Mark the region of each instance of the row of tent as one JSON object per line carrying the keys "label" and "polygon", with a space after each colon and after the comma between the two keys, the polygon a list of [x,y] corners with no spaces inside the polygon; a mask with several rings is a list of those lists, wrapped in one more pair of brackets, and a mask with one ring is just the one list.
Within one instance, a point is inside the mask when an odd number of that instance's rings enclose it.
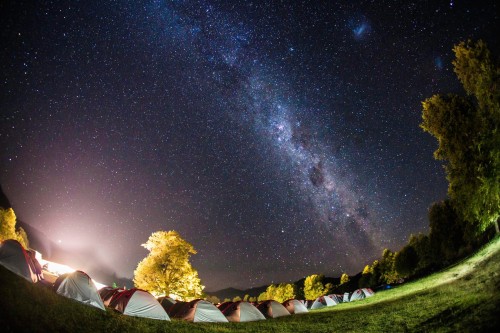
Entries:
{"label": "row of tent", "polygon": [[[350,294],[338,295],[327,295],[319,297],[314,301],[301,301],[293,299],[280,303],[274,300],[270,300],[255,304],[243,301],[222,303],[218,307],[207,301],[199,299],[188,302],[179,302],[167,297],[157,299],[147,291],[135,288],[127,290],[118,288],[104,287],[98,291],[92,279],[85,273],[81,271],[75,271],[71,273],[62,274],[58,277],[52,287],[56,293],[66,297],[103,310],[107,307],[111,308],[125,315],[162,320],[170,320],[170,317],[193,322],[243,322],[263,320],[296,314],[307,313],[309,309],[317,309],[372,296],[373,290],[365,288],[359,289]],[[34,283],[38,282],[38,276],[35,272],[34,258],[28,255],[20,243],[14,240],[6,240],[0,244],[0,264],[16,274]]]}
{"label": "row of tent", "polygon": [[324,307],[333,306],[337,305],[341,303],[345,303],[367,298],[368,298],[374,295],[373,289],[367,288],[358,289],[351,293],[346,292],[342,295],[334,294],[326,295],[318,297],[315,301],[306,301],[307,308],[312,309],[319,309]]}

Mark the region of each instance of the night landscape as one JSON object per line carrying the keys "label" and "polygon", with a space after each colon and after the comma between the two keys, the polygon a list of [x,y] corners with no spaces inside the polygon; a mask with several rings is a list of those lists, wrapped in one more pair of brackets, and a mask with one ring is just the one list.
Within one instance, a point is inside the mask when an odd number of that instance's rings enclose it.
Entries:
{"label": "night landscape", "polygon": [[[0,4],[2,32],[0,114],[0,265],[1,325],[9,330],[61,331],[270,332],[401,331],[490,331],[500,327],[500,242],[498,225],[500,214],[500,65],[498,3],[489,1],[8,1]],[[57,286],[78,269],[95,282],[101,309],[71,300]],[[248,302],[265,316],[250,323],[227,323],[182,313],[181,304],[194,308],[216,305],[223,321],[235,321],[229,310]],[[169,320],[127,313],[113,300],[131,291],[159,297],[159,311]],[[37,273],[32,279],[9,266],[10,246],[25,254],[28,272]],[[297,299],[296,310],[276,319],[265,301],[282,302]],[[115,290],[107,305],[101,286]],[[200,325],[190,321],[212,321],[217,323]],[[308,313],[298,316],[300,303]],[[165,306],[164,297],[175,303]]]}

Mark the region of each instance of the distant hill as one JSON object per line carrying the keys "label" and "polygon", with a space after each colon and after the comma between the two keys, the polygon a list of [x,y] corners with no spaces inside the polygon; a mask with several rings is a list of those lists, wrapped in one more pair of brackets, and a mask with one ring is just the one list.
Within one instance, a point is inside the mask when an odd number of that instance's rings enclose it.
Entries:
{"label": "distant hill", "polygon": [[216,291],[206,291],[205,290],[206,294],[213,296],[217,296],[221,301],[227,298],[232,299],[238,296],[243,298],[245,295],[249,295],[251,297],[256,297],[258,296],[267,289],[267,285],[264,286],[256,287],[243,290],[234,288],[227,288]]}

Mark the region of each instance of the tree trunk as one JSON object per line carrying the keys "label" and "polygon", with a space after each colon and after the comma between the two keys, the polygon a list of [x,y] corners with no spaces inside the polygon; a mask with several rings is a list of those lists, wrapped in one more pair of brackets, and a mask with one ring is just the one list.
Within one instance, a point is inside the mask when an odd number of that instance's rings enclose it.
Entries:
{"label": "tree trunk", "polygon": [[500,234],[499,226],[499,222],[500,218],[496,220],[495,223],[495,228],[497,236],[499,234]]}

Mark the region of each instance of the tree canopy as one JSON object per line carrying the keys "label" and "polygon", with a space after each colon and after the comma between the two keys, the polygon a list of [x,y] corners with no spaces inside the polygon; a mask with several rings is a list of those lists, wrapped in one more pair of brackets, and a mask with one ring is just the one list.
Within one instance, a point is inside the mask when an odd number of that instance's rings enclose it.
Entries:
{"label": "tree canopy", "polygon": [[8,239],[13,239],[19,241],[25,249],[29,248],[29,244],[28,237],[26,233],[23,228],[19,228],[16,232],[16,216],[14,211],[12,208],[4,209],[0,206],[0,241]]}
{"label": "tree canopy", "polygon": [[476,225],[479,233],[494,223],[498,234],[498,219],[500,215],[500,76],[500,67],[493,60],[489,50],[483,41],[473,42],[469,41],[456,45],[453,50],[455,54],[454,70],[466,93],[465,97],[454,94],[432,96],[424,101],[421,128],[438,139],[438,149],[433,153],[436,159],[445,161],[445,171],[449,182],[448,193],[456,210],[464,220]]}
{"label": "tree canopy", "polygon": [[304,297],[309,300],[316,299],[316,298],[326,294],[329,290],[331,286],[327,286],[323,285],[324,276],[315,274],[310,276],[306,277],[304,284]]}
{"label": "tree canopy", "polygon": [[145,244],[141,245],[151,252],[141,261],[134,272],[134,282],[136,287],[146,290],[154,294],[163,294],[168,295],[173,294],[187,301],[201,297],[203,288],[197,272],[191,265],[189,261],[189,257],[197,252],[193,246],[182,238],[176,231],[158,231],[153,233]]}

